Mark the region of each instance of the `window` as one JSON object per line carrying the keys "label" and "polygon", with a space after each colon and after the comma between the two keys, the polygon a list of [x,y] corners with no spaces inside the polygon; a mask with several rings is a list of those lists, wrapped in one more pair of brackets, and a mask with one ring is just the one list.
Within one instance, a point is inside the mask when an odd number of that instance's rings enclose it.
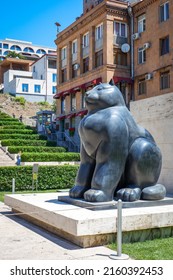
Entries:
{"label": "window", "polygon": [[77,52],[77,40],[74,40],[72,43],[72,54],[76,54]]}
{"label": "window", "polygon": [[144,47],[138,49],[138,63],[141,64],[145,62],[146,60],[146,50],[144,49],[142,48]]}
{"label": "window", "polygon": [[38,49],[36,52],[36,53],[41,54],[46,54],[46,51],[42,49]]}
{"label": "window", "polygon": [[97,37],[94,39],[98,40],[102,38],[103,38],[103,24],[101,24],[97,26],[96,29],[95,36]]}
{"label": "window", "polygon": [[127,37],[127,25],[125,23],[119,22],[115,22],[114,20],[114,35],[122,37]]}
{"label": "window", "polygon": [[164,3],[164,4],[160,6],[160,22],[167,21],[169,18],[169,2],[168,2]]}
{"label": "window", "polygon": [[56,86],[52,86],[52,94],[55,94],[56,92]]}
{"label": "window", "polygon": [[24,52],[34,53],[34,50],[32,48],[28,47],[26,47],[25,49],[24,47]]}
{"label": "window", "polygon": [[41,91],[41,86],[39,85],[34,85],[34,92],[36,93],[40,93]]}
{"label": "window", "polygon": [[10,50],[11,49],[12,50],[21,51],[21,48],[19,47],[20,46],[15,45],[11,46]]}
{"label": "window", "polygon": [[63,60],[67,58],[67,47],[65,47],[61,49],[61,60]]}
{"label": "window", "polygon": [[28,92],[29,87],[28,84],[22,84],[22,91],[24,92]]}
{"label": "window", "polygon": [[61,70],[61,73],[62,77],[61,75],[62,79],[62,83],[67,81],[67,69],[66,68]]}
{"label": "window", "polygon": [[83,59],[83,73],[87,72],[88,70],[89,72],[89,57],[87,57]]}
{"label": "window", "polygon": [[163,71],[160,75],[160,89],[162,90],[168,88],[170,88],[170,72],[168,71],[164,72]]}
{"label": "window", "polygon": [[81,108],[85,108],[85,89],[82,89],[81,100]]}
{"label": "window", "polygon": [[63,96],[61,99],[61,114],[65,113],[65,98]]}
{"label": "window", "polygon": [[2,48],[2,43],[0,43],[0,48]]}
{"label": "window", "polygon": [[4,49],[8,49],[9,47],[9,45],[5,43],[4,42],[3,47]]}
{"label": "window", "polygon": [[114,64],[125,66],[127,66],[127,54],[122,52],[122,51],[118,49],[114,49]]}
{"label": "window", "polygon": [[50,60],[49,58],[48,63],[48,68],[52,69],[56,69],[56,60]]}
{"label": "window", "polygon": [[143,15],[139,16],[138,19],[138,32],[140,33],[145,31],[146,25],[145,26],[146,22],[146,17],[144,13]]}
{"label": "window", "polygon": [[161,39],[160,40],[160,54],[161,56],[166,54],[169,53],[169,36],[166,37]]}
{"label": "window", "polygon": [[53,73],[52,76],[52,82],[57,82],[57,74]]}
{"label": "window", "polygon": [[103,50],[101,50],[95,53],[95,67],[99,67],[99,66],[103,65]]}
{"label": "window", "polygon": [[77,77],[78,69],[77,70],[75,66],[77,65],[75,64],[73,64],[72,67],[72,78],[73,78]]}
{"label": "window", "polygon": [[89,45],[89,32],[87,32],[87,33],[83,35],[83,41],[82,39],[83,43],[83,48],[90,46]]}
{"label": "window", "polygon": [[145,79],[141,79],[140,81],[139,79],[138,86],[138,95],[146,94],[146,83]]}
{"label": "window", "polygon": [[76,94],[74,93],[72,94],[71,95],[71,111],[75,111],[76,109]]}

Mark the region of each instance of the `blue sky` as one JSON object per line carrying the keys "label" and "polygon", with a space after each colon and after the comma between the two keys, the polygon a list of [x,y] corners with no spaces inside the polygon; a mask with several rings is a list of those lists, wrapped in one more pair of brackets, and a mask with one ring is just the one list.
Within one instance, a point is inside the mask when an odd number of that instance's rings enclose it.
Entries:
{"label": "blue sky", "polygon": [[56,47],[54,41],[56,38],[57,29],[55,25],[55,21],[61,23],[60,32],[76,20],[74,19],[81,15],[83,11],[83,0],[47,0],[49,1],[31,0],[26,1],[20,0],[15,1],[11,0],[6,1],[1,1],[1,5],[0,26],[0,39],[4,39],[6,38],[22,40],[31,42],[35,45],[38,45],[52,47]]}

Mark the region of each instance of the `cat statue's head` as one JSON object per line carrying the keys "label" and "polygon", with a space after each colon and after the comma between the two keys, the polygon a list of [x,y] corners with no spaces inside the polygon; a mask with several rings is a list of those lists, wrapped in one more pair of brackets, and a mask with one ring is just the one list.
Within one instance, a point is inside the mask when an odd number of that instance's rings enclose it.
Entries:
{"label": "cat statue's head", "polygon": [[86,106],[88,110],[89,111],[103,109],[110,107],[117,106],[125,106],[124,98],[123,98],[122,94],[119,89],[114,85],[109,84],[111,83],[100,83],[100,84],[96,86],[90,90],[85,93],[85,98]]}

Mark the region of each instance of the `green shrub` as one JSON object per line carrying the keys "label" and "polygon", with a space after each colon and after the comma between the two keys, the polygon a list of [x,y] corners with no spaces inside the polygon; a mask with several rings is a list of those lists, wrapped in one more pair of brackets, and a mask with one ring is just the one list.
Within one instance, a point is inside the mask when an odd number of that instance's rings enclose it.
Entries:
{"label": "green shrub", "polygon": [[14,125],[19,126],[23,126],[23,123],[22,123],[18,121],[16,121],[12,119],[13,120],[7,121],[1,121],[0,119],[0,126],[4,126],[5,124],[5,126]]}
{"label": "green shrub", "polygon": [[3,134],[36,134],[36,132],[32,130],[27,129],[23,128],[25,129],[0,129],[0,135]]}
{"label": "green shrub", "polygon": [[56,152],[50,153],[45,152],[43,153],[28,153],[24,152],[23,154],[22,152],[21,158],[22,162],[48,162],[53,161],[57,162],[66,161],[80,161],[80,154],[78,153],[54,153]]}
{"label": "green shrub", "polygon": [[[62,189],[71,188],[74,184],[74,183],[78,168],[78,166],[75,166],[66,165],[62,166],[39,166],[38,175],[38,190],[53,189],[57,190],[58,189]],[[15,187],[16,191],[22,191],[32,189],[32,166],[17,166],[13,167],[0,167],[0,191],[11,191],[12,189],[12,179],[15,178]]]}
{"label": "green shrub", "polygon": [[2,146],[42,146],[55,147],[56,145],[56,141],[51,141],[41,140],[37,141],[39,140],[29,140],[15,139],[13,140],[2,140],[1,143]]}
{"label": "green shrub", "polygon": [[16,97],[15,96],[14,101],[20,103],[21,105],[25,105],[26,101],[24,97]]}
{"label": "green shrub", "polygon": [[29,139],[34,140],[46,140],[47,138],[47,136],[46,135],[32,134],[0,134],[0,140],[7,139],[5,140],[12,139],[20,139],[24,138],[25,140]]}
{"label": "green shrub", "polygon": [[57,153],[57,152],[61,153],[62,152],[66,152],[66,149],[63,147],[50,147],[34,146],[9,146],[8,149],[9,153],[13,154],[17,154],[19,151],[24,152],[32,153],[37,152],[52,152]]}
{"label": "green shrub", "polygon": [[16,119],[10,117],[2,118],[0,116],[0,121],[2,122],[6,122],[4,123],[9,122],[16,123],[14,122],[18,123],[19,121],[20,120]]}
{"label": "green shrub", "polygon": [[19,129],[25,129],[23,128],[30,129],[23,124],[21,123],[18,124],[6,125],[0,126],[0,131],[8,129],[12,129],[19,130],[17,129],[21,130]]}

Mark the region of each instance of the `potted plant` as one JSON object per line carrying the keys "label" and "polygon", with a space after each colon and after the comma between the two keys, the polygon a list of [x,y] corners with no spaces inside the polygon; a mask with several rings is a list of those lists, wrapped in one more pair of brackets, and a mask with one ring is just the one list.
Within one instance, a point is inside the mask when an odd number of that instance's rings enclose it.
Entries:
{"label": "potted plant", "polygon": [[73,127],[69,128],[69,135],[70,137],[74,136],[75,130],[75,129],[76,128]]}

